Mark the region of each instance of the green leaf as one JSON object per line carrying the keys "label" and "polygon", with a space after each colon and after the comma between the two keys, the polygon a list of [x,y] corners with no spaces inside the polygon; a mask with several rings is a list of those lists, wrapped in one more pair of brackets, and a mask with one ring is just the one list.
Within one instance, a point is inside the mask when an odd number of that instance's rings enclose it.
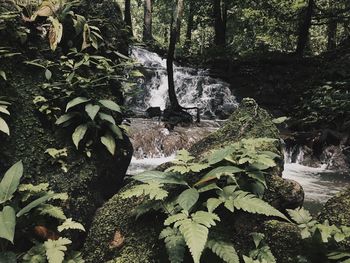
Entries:
{"label": "green leaf", "polygon": [[210,165],[215,164],[222,161],[223,160],[228,156],[232,154],[235,150],[235,148],[231,145],[229,145],[224,148],[216,150],[209,155],[208,160],[208,161]]}
{"label": "green leaf", "polygon": [[2,204],[11,199],[13,195],[19,186],[20,180],[23,174],[23,165],[21,161],[20,161],[15,164],[9,169],[7,171],[2,179],[0,183],[0,204]]}
{"label": "green leaf", "polygon": [[282,117],[276,118],[271,121],[275,124],[280,124],[284,122],[290,118],[284,116]]}
{"label": "green leaf", "polygon": [[14,236],[15,232],[16,221],[15,210],[10,206],[5,206],[1,212],[0,213],[0,237],[5,239],[13,243]]}
{"label": "green leaf", "polygon": [[0,252],[0,262],[3,263],[17,263],[17,257],[15,253],[13,252],[8,251],[4,252]]}
{"label": "green leaf", "polygon": [[5,108],[8,106],[4,106],[0,105],[0,113],[4,113],[5,114],[10,115],[10,112]]}
{"label": "green leaf", "polygon": [[106,147],[109,152],[113,155],[115,154],[116,145],[114,137],[109,133],[105,133],[107,134],[101,137],[101,143]]}
{"label": "green leaf", "polygon": [[67,251],[67,245],[71,244],[72,243],[69,239],[60,237],[58,240],[50,240],[50,239],[43,243],[46,251],[46,255],[49,263],[62,263],[64,259],[65,251]]}
{"label": "green leaf", "polygon": [[225,262],[228,263],[240,263],[239,258],[233,244],[219,240],[211,239],[207,241],[207,247],[215,254]]}
{"label": "green leaf", "polygon": [[209,212],[213,212],[219,205],[223,203],[223,201],[217,198],[209,198],[207,201],[207,207]]}
{"label": "green leaf", "polygon": [[54,194],[48,194],[46,195],[41,197],[33,201],[19,211],[16,215],[18,217],[19,217],[27,213],[33,209],[34,208],[40,205],[48,200],[54,196]]}
{"label": "green leaf", "polygon": [[184,257],[186,244],[184,239],[180,232],[175,228],[168,227],[164,229],[163,229],[159,236],[159,239],[164,239],[165,244],[169,257],[169,261],[172,263],[182,263]]}
{"label": "green leaf", "polygon": [[214,190],[220,190],[222,189],[215,184],[217,183],[213,183],[209,184],[198,189],[198,192],[201,193]]}
{"label": "green leaf", "polygon": [[132,179],[145,183],[150,183],[150,182],[162,184],[170,184],[187,185],[187,183],[182,179],[174,174],[171,174],[158,171],[146,171],[131,177],[133,178]]}
{"label": "green leaf", "polygon": [[98,115],[100,119],[108,122],[114,125],[116,125],[116,123],[114,119],[111,115],[100,112],[99,111]]}
{"label": "green leaf", "polygon": [[203,251],[205,247],[207,241],[209,230],[208,232],[208,228],[201,224],[194,222],[190,219],[187,219],[180,221],[179,231],[180,231],[184,238],[187,245],[188,246],[192,256],[194,263],[200,263],[200,259]]}
{"label": "green leaf", "polygon": [[250,213],[254,213],[261,214],[268,216],[274,216],[279,217],[288,221],[290,220],[286,217],[286,216],[266,202],[247,192],[241,191],[240,190],[235,192],[234,203],[234,207]]}
{"label": "green leaf", "polygon": [[76,106],[87,102],[91,100],[83,97],[78,97],[76,98],[75,98],[67,103],[66,110],[66,112],[71,108]]}
{"label": "green leaf", "polygon": [[45,72],[45,78],[48,80],[50,80],[52,76],[52,72],[48,69],[46,69]]}
{"label": "green leaf", "polygon": [[6,81],[7,80],[6,73],[4,71],[0,70],[0,77],[1,77]]}
{"label": "green leaf", "polygon": [[233,175],[233,174],[242,172],[243,170],[237,167],[233,166],[220,166],[222,167],[218,167],[212,170],[202,177],[195,185],[196,186],[206,182],[210,181],[214,179],[220,179],[221,177],[222,176]]}
{"label": "green leaf", "polygon": [[203,211],[198,211],[195,213],[191,214],[191,216],[194,222],[201,224],[209,228],[216,225],[216,222],[214,221],[220,221],[220,218],[215,213]]}
{"label": "green leaf", "polygon": [[168,192],[160,187],[164,186],[163,185],[158,183],[146,183],[148,184],[143,184],[135,186],[125,191],[126,192],[121,193],[121,197],[124,199],[135,197],[148,196],[152,200],[163,200],[168,196]]}
{"label": "green leaf", "polygon": [[118,139],[123,140],[123,133],[122,131],[118,126],[111,123],[109,125],[110,130],[116,135]]}
{"label": "green leaf", "polygon": [[187,211],[189,211],[197,202],[199,198],[199,194],[197,190],[193,188],[191,188],[184,191],[178,196],[177,201],[181,208]]}
{"label": "green leaf", "polygon": [[68,121],[77,116],[77,113],[69,113],[65,114],[61,116],[56,120],[55,124],[58,125],[59,125]]}
{"label": "green leaf", "polygon": [[85,261],[82,256],[82,254],[83,253],[74,251],[67,256],[66,257],[63,263],[84,263]]}
{"label": "green leaf", "polygon": [[310,213],[306,209],[302,208],[299,208],[294,210],[288,209],[287,210],[287,211],[291,218],[294,222],[300,225],[301,224],[306,224],[312,221],[313,219]]}
{"label": "green leaf", "polygon": [[63,220],[67,219],[64,213],[62,208],[60,207],[55,206],[50,204],[43,204],[37,209],[39,210],[41,215],[47,215],[51,217]]}
{"label": "green leaf", "polygon": [[67,218],[61,225],[57,227],[57,230],[60,232],[65,231],[63,230],[74,229],[84,231],[85,231],[85,229],[83,225],[79,223],[72,220],[72,218]]}
{"label": "green leaf", "polygon": [[85,110],[91,119],[91,120],[95,120],[94,119],[99,111],[100,110],[100,106],[91,104],[87,104],[85,107]]}
{"label": "green leaf", "polygon": [[0,117],[0,131],[1,131],[7,134],[8,135],[10,135],[10,131],[8,126],[6,122],[3,118]]}
{"label": "green leaf", "polygon": [[116,103],[110,100],[99,100],[99,103],[105,107],[113,111],[115,111],[121,113],[121,111],[120,106]]}
{"label": "green leaf", "polygon": [[77,127],[72,135],[72,138],[73,142],[77,149],[78,149],[79,143],[84,137],[87,131],[88,127],[86,124],[82,124]]}

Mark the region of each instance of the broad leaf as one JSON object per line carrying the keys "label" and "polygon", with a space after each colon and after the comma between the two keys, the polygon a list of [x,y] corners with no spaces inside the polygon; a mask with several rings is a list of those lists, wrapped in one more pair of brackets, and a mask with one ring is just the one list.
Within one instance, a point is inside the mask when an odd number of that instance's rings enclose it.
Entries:
{"label": "broad leaf", "polygon": [[18,217],[19,217],[27,213],[33,209],[34,208],[40,205],[48,200],[54,196],[54,194],[48,194],[46,195],[41,197],[33,201],[19,211],[16,215]]}
{"label": "broad leaf", "polygon": [[114,119],[111,115],[100,112],[99,111],[98,115],[100,119],[108,122],[114,125],[116,125],[116,123]]}
{"label": "broad leaf", "polygon": [[72,99],[74,100],[69,101],[66,107],[66,112],[71,108],[86,102],[90,101],[89,99],[82,97],[78,97],[76,98]]}
{"label": "broad leaf", "polygon": [[85,107],[85,110],[91,119],[91,120],[95,120],[94,119],[99,111],[100,110],[100,106],[91,104],[87,104]]}
{"label": "broad leaf", "polygon": [[12,198],[13,195],[19,186],[20,180],[23,174],[23,165],[21,161],[19,161],[10,168],[5,174],[0,183],[0,204],[4,203]]}
{"label": "broad leaf", "polygon": [[73,142],[77,149],[79,148],[79,143],[84,137],[87,131],[88,127],[86,124],[82,124],[77,127],[72,135],[72,138]]}
{"label": "broad leaf", "polygon": [[189,211],[197,202],[199,198],[199,194],[197,190],[193,188],[191,188],[184,191],[178,196],[177,201],[181,208],[187,211]]}
{"label": "broad leaf", "polygon": [[68,121],[77,116],[77,114],[75,113],[68,113],[66,114],[65,114],[60,117],[56,120],[55,124],[58,125],[62,124]]}
{"label": "broad leaf", "polygon": [[105,107],[113,111],[115,111],[121,113],[121,111],[120,106],[116,103],[110,100],[99,100],[99,103]]}
{"label": "broad leaf", "polygon": [[10,206],[5,206],[1,212],[0,213],[0,237],[5,239],[13,243],[14,236],[15,232],[16,221],[15,210]]}
{"label": "broad leaf", "polygon": [[109,152],[113,155],[115,154],[116,145],[114,137],[109,133],[105,133],[107,134],[101,137],[101,143],[106,147]]}
{"label": "broad leaf", "polygon": [[221,177],[222,176],[233,175],[233,174],[242,172],[243,170],[237,167],[233,166],[220,166],[222,167],[218,167],[212,170],[202,177],[202,179],[198,181],[195,185],[199,185],[206,182],[210,181],[214,179],[220,179]]}
{"label": "broad leaf", "polygon": [[10,131],[8,126],[4,119],[0,117],[0,131],[1,131],[7,134],[8,135],[10,135]]}

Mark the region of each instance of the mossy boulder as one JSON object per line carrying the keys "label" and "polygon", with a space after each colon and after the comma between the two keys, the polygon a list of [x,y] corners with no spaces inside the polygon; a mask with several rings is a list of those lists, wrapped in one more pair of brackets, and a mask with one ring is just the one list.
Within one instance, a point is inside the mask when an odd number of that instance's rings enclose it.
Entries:
{"label": "mossy boulder", "polygon": [[[155,213],[147,215],[136,220],[132,210],[144,199],[123,199],[119,192],[97,211],[84,246],[84,257],[87,263],[100,262],[131,262],[135,263],[142,262],[167,262],[165,251],[162,243],[158,238],[164,219],[162,215]],[[267,112],[259,107],[254,100],[244,99],[239,108],[231,117],[223,127],[195,144],[188,151],[197,158],[204,156],[212,150],[229,144],[244,138],[255,138],[264,137],[278,139],[278,131]],[[272,170],[267,178],[268,184],[272,190],[265,191],[270,198],[274,199],[273,193],[278,192],[278,199],[284,193],[290,196],[290,182],[284,180],[280,177],[283,169],[283,159],[278,166]],[[231,235],[231,239],[239,243],[237,247],[239,251],[246,251],[252,244],[250,236],[241,229],[233,224],[229,226],[225,225],[224,233]],[[242,213],[240,221],[251,225],[250,231],[261,229],[262,224],[267,218]],[[281,154],[280,140],[262,146],[271,151]],[[289,203],[290,197],[284,197],[282,209],[295,207],[296,203],[294,199]],[[116,247],[111,245],[117,232],[123,237],[122,245]],[[279,233],[283,233],[283,228],[293,228],[293,224],[286,222],[284,226],[276,223]],[[133,182],[123,187],[122,192],[132,187]],[[159,166],[157,170],[163,170],[167,164]],[[281,242],[292,242],[287,237],[284,241],[281,237]],[[275,232],[265,231],[271,235]],[[232,222],[230,218],[224,222]],[[285,255],[277,255],[279,259]],[[191,175],[198,178],[201,175]],[[276,176],[281,180],[275,180]],[[281,191],[277,191],[277,186]]]}
{"label": "mossy boulder", "polygon": [[323,207],[321,212],[319,216],[319,220],[322,222],[325,220],[330,220],[328,221],[332,224],[339,225],[337,226],[343,225],[350,226],[350,188],[348,188],[348,189],[339,193],[335,196],[327,201],[325,205]]}

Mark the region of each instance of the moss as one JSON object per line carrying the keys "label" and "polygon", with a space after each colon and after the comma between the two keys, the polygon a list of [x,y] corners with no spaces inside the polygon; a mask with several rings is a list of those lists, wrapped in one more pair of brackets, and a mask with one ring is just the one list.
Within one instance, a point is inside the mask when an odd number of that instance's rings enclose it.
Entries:
{"label": "moss", "polygon": [[297,256],[302,253],[303,245],[301,236],[300,231],[297,225],[290,223],[286,222],[282,222],[274,220],[271,220],[264,223],[263,226],[262,231],[265,235],[265,236],[273,254],[276,258],[278,263],[293,263],[297,262]]}
{"label": "moss", "polygon": [[350,188],[348,188],[348,189],[340,193],[339,193],[334,197],[327,201],[322,210],[318,219],[322,222],[325,220],[330,220],[328,221],[332,224],[339,225],[337,226],[343,225],[350,226]]}

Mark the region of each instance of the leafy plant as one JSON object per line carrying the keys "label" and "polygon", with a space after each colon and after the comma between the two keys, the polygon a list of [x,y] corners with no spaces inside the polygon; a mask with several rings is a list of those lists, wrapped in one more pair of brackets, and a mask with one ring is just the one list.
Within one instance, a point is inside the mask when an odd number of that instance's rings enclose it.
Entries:
{"label": "leafy plant", "polygon": [[276,260],[271,251],[269,246],[264,242],[264,238],[265,238],[264,234],[258,233],[252,233],[253,241],[254,241],[255,249],[249,252],[249,257],[244,255],[243,259],[245,263],[276,263]]}
{"label": "leafy plant", "polygon": [[[349,238],[350,238],[350,226],[337,226],[328,224],[330,223],[326,219],[323,223],[317,222],[319,221],[313,219],[309,212],[303,208],[294,210],[288,210],[289,215],[295,223],[297,223],[300,229],[302,238],[305,240],[307,249],[304,256],[313,263],[315,259],[316,260],[326,260],[326,259],[344,262],[347,262],[348,255],[347,251],[342,251],[339,243]],[[328,243],[331,246],[327,246]]]}
{"label": "leafy plant", "polygon": [[10,115],[10,113],[8,109],[8,106],[12,104],[4,100],[3,99],[2,101],[0,96],[0,131],[8,135],[10,135],[10,132],[9,127],[7,123],[3,117],[1,117],[1,115]]}
{"label": "leafy plant", "polygon": [[[78,229],[85,232],[84,227],[79,223],[72,221],[72,219],[66,217],[61,207],[54,205],[52,202],[59,200],[64,201],[68,198],[67,194],[59,193],[55,193],[49,189],[49,185],[44,183],[38,185],[26,184],[19,184],[23,174],[23,167],[22,162],[17,162],[4,175],[0,183],[0,206],[2,210],[0,212],[0,259],[7,257],[16,258],[16,254],[12,251],[7,250],[10,248],[9,243],[13,244],[20,239],[29,242],[33,241],[31,233],[33,228],[39,239],[48,240],[43,244],[39,244],[38,241],[34,241],[35,246],[25,253],[23,258],[24,262],[34,262],[33,260],[41,260],[36,262],[46,262],[46,260],[50,263],[62,263],[64,258],[64,251],[68,250],[66,246],[72,242],[69,239],[61,237],[57,234],[69,229]],[[50,228],[52,227],[52,222],[57,222],[57,233],[44,224],[47,218],[54,218],[55,221],[50,220]],[[42,225],[37,225],[39,221]],[[51,200],[51,203],[46,203]]]}
{"label": "leafy plant", "polygon": [[[180,151],[170,167],[163,172],[157,171],[148,171],[137,175],[132,178],[140,183],[121,193],[123,198],[138,197],[145,198],[141,205],[134,210],[135,214],[139,216],[151,210],[159,210],[168,215],[164,222],[165,227],[158,238],[163,239],[171,262],[182,262],[187,247],[191,254],[194,262],[198,263],[204,250],[209,249],[224,261],[230,263],[239,262],[238,256],[233,245],[227,240],[216,240],[211,237],[215,230],[216,225],[221,222],[220,211],[226,211],[231,214],[238,210],[269,216],[277,217],[288,220],[283,214],[251,192],[247,186],[248,181],[264,182],[265,170],[277,165],[273,159],[279,156],[272,152],[260,150],[262,146],[274,141],[266,138],[259,138],[255,139],[243,140],[215,151],[201,161],[198,161],[185,150]],[[257,243],[257,249],[267,253],[267,248],[261,241]],[[178,191],[175,196],[167,191],[177,185]],[[254,252],[256,257],[263,258],[258,252]],[[193,177],[202,179],[193,182]]]}
{"label": "leafy plant", "polygon": [[116,144],[115,137],[121,140],[123,139],[123,130],[117,123],[112,115],[108,114],[112,111],[120,114],[121,112],[120,106],[111,100],[100,100],[96,103],[94,103],[89,99],[82,97],[77,97],[67,103],[66,108],[66,113],[56,120],[56,124],[65,127],[72,125],[74,125],[75,129],[72,135],[72,140],[77,149],[79,149],[80,142],[86,137],[88,137],[85,147],[87,150],[88,155],[91,155],[90,150],[87,148],[92,144],[91,141],[95,141],[98,136],[100,141],[113,156],[115,154]]}

